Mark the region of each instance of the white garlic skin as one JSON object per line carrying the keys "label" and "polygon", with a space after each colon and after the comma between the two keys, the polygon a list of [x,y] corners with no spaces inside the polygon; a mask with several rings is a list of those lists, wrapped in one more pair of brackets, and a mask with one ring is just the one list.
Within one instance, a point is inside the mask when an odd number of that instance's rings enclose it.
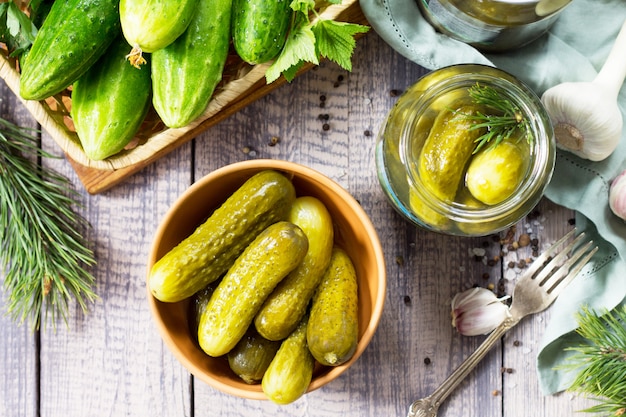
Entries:
{"label": "white garlic skin", "polygon": [[615,177],[611,183],[609,190],[609,205],[611,210],[614,214],[622,219],[626,220],[626,170],[620,173],[617,177]]}
{"label": "white garlic skin", "polygon": [[499,299],[492,291],[479,287],[475,287],[456,294],[451,303],[452,326],[456,328],[458,332],[466,336],[474,336],[484,334],[488,334],[501,324],[506,318],[510,317],[509,307],[502,302],[506,297]]}
{"label": "white garlic skin", "polygon": [[617,147],[622,135],[623,121],[622,114],[616,102],[610,99],[611,94],[602,84],[579,82],[567,82],[555,86],[547,90],[543,95],[541,100],[551,118],[554,127],[556,142],[559,148],[567,150],[584,159],[599,161],[606,159]]}

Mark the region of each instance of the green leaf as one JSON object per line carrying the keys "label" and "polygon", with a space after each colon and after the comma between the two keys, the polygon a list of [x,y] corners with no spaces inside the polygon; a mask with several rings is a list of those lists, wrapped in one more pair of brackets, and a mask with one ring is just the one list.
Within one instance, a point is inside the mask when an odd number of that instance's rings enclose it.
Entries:
{"label": "green leaf", "polygon": [[315,36],[310,25],[304,25],[299,27],[294,31],[290,32],[283,49],[278,57],[266,72],[266,82],[270,83],[277,79],[284,71],[288,71],[292,66],[301,65],[301,61],[307,61],[315,64],[319,64],[319,59],[316,53],[315,41]]}
{"label": "green leaf", "polygon": [[309,12],[315,9],[315,1],[313,0],[293,0],[290,6],[294,11],[302,13],[308,17]]}
{"label": "green leaf", "polygon": [[366,33],[370,28],[362,25],[335,21],[325,19],[323,20],[318,20],[314,25],[312,29],[316,39],[316,46],[318,54],[335,62],[343,68],[349,71],[352,69],[351,59],[356,43],[354,35],[360,33]]}
{"label": "green leaf", "polygon": [[19,17],[22,13],[14,2],[9,2],[9,7],[7,11],[7,21],[6,23],[8,32],[11,36],[16,37],[20,34],[21,24]]}

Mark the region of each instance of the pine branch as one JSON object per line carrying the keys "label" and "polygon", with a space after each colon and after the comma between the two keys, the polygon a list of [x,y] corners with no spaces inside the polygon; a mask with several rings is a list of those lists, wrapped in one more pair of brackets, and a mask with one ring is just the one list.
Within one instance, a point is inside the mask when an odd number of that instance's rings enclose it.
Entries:
{"label": "pine branch", "polygon": [[601,315],[584,307],[577,317],[579,325],[578,334],[583,337],[585,344],[567,349],[577,352],[570,357],[571,362],[563,368],[576,371],[577,375],[569,390],[589,395],[596,398],[600,403],[582,411],[597,413],[601,413],[606,416],[617,416],[626,415],[626,306],[616,308],[613,312],[604,311]]}
{"label": "pine branch", "polygon": [[40,149],[33,130],[20,127],[0,118],[0,270],[6,270],[4,286],[8,294],[8,311],[16,321],[23,322],[28,318],[34,329],[39,329],[42,322],[51,319],[54,324],[60,315],[66,323],[70,299],[74,297],[82,309],[86,311],[86,303],[97,297],[93,290],[94,278],[85,268],[95,263],[94,255],[79,232],[89,226],[85,219],[74,212],[73,208],[77,203],[78,193],[71,189],[68,179],[55,171],[37,164],[38,159],[55,157]]}

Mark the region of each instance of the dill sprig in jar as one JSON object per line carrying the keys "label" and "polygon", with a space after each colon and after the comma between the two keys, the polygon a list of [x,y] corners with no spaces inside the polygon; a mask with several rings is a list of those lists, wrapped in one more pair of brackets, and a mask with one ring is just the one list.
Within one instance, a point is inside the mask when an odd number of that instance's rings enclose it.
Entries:
{"label": "dill sprig in jar", "polygon": [[426,229],[447,234],[467,236],[483,236],[505,229],[518,221],[531,211],[540,200],[553,172],[556,152],[554,133],[549,117],[535,93],[523,83],[504,71],[489,66],[466,64],[443,68],[425,75],[403,93],[390,111],[377,139],[376,160],[379,181],[392,206],[410,222]]}

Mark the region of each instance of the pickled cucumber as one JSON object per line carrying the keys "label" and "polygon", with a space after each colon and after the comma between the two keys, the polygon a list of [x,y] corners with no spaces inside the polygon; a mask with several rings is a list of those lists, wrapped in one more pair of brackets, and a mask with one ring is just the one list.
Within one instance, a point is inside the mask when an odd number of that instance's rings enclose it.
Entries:
{"label": "pickled cucumber", "polygon": [[301,228],[307,237],[309,246],[306,256],[297,268],[281,281],[265,302],[254,320],[257,331],[266,338],[272,340],[281,340],[287,337],[297,326],[306,312],[307,307],[329,263],[333,246],[333,227],[331,215],[321,201],[314,197],[307,196],[297,198],[291,209],[288,220]]}
{"label": "pickled cucumber", "polygon": [[468,162],[475,148],[475,140],[483,133],[482,129],[469,129],[476,123],[465,116],[475,114],[478,110],[477,106],[465,105],[460,107],[455,111],[448,109],[442,110],[436,118],[420,154],[418,164],[418,174],[425,187],[439,199],[446,202],[452,202],[462,182]]}
{"label": "pickled cucumber", "polygon": [[467,187],[473,197],[487,205],[494,205],[502,202],[512,195],[523,180],[528,162],[525,153],[515,141],[508,140],[482,150],[473,157],[467,170],[466,181]]}
{"label": "pickled cucumber", "polygon": [[271,401],[281,405],[292,403],[303,395],[311,382],[315,361],[307,346],[307,322],[308,316],[305,315],[295,330],[284,340],[262,379],[262,390]]}
{"label": "pickled cucumber", "polygon": [[152,266],[149,276],[149,288],[154,297],[163,302],[176,302],[191,296],[224,274],[234,261],[261,231],[271,224],[287,218],[290,208],[296,197],[294,187],[290,180],[279,172],[268,170],[257,173],[249,179],[237,190],[201,225],[190,235],[165,255]]}
{"label": "pickled cucumber", "polygon": [[307,343],[314,358],[323,365],[336,366],[346,362],[350,359],[356,350],[358,339],[358,298],[356,272],[349,256],[344,250],[334,246],[329,265],[313,297],[309,321],[307,328]]}
{"label": "pickled cucumber", "polygon": [[281,345],[281,341],[270,341],[260,335],[253,326],[250,326],[246,334],[227,355],[228,362],[231,370],[241,378],[245,382],[249,384],[259,383],[262,379],[266,371]]}
{"label": "pickled cucumber", "polygon": [[305,233],[297,226],[284,220],[273,224],[265,229],[244,251],[236,260],[216,288],[204,312],[201,316],[198,328],[198,339],[201,349],[210,356],[216,357],[226,354],[238,343],[252,323],[262,304],[278,283],[302,261],[308,249],[308,243]]}

